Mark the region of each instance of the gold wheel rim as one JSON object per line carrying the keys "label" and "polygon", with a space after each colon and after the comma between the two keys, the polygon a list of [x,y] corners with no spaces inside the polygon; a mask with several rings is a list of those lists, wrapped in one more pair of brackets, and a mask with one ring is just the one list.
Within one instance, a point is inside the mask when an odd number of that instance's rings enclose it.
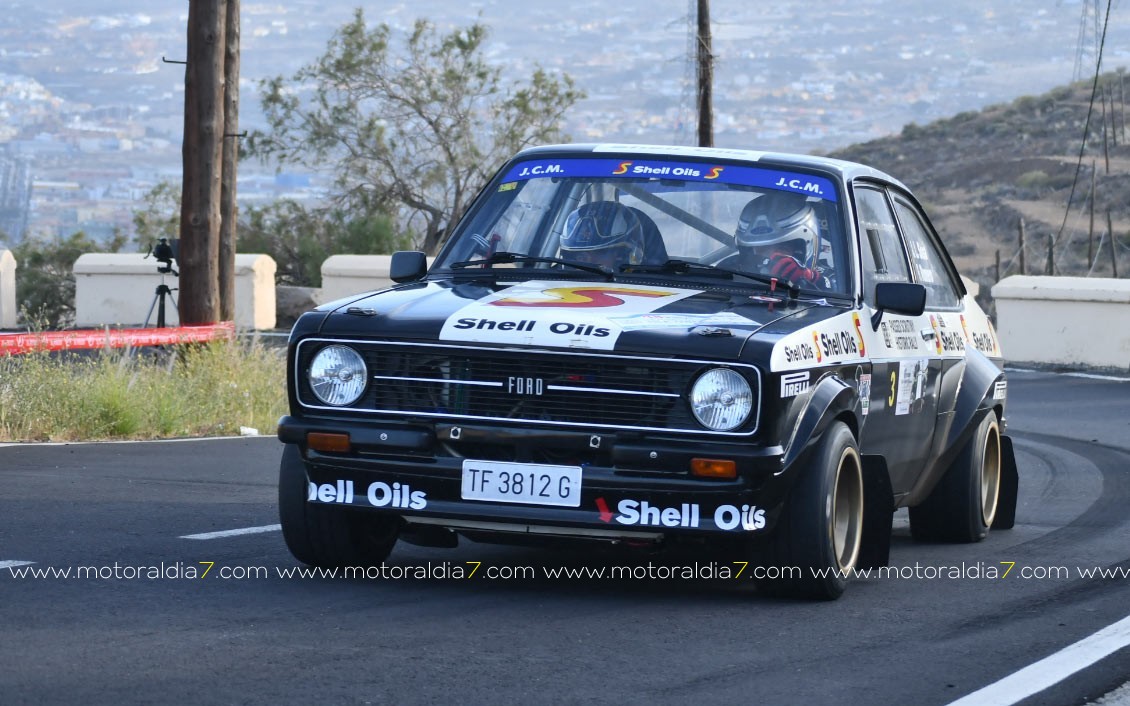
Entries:
{"label": "gold wheel rim", "polygon": [[982,456],[981,473],[981,506],[982,522],[985,527],[991,526],[997,510],[1000,489],[1001,473],[1001,446],[998,425],[994,422],[987,433]]}
{"label": "gold wheel rim", "polygon": [[860,460],[855,448],[845,448],[839,460],[832,500],[832,532],[833,546],[838,567],[842,571],[846,571],[854,567],[860,551],[862,536],[863,514],[863,486]]}

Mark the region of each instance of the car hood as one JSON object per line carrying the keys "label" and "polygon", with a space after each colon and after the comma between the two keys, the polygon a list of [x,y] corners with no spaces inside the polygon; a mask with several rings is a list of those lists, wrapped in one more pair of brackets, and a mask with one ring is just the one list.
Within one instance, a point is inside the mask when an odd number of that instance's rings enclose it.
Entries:
{"label": "car hood", "polygon": [[517,282],[435,280],[407,285],[323,305],[319,335],[480,345],[526,346],[555,349],[587,349],[646,355],[667,355],[737,360],[752,335],[764,333],[770,343],[800,327],[844,311],[820,301],[785,302],[779,297],[715,287],[708,282],[683,283],[681,287],[630,282],[528,280]]}

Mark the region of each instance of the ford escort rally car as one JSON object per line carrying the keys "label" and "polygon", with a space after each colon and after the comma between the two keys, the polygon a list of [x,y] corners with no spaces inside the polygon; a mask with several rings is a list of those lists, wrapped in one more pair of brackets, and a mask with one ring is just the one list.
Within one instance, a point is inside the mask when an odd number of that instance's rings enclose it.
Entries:
{"label": "ford escort rally car", "polygon": [[1018,478],[1005,420],[1007,385],[995,329],[965,288],[920,204],[898,180],[864,165],[814,157],[735,150],[624,145],[559,145],[524,150],[505,164],[483,190],[430,266],[422,252],[396,252],[391,265],[392,287],[329,303],[299,318],[288,341],[289,414],[280,420],[278,435],[285,444],[278,481],[283,538],[298,561],[324,566],[381,564],[398,539],[433,546],[455,546],[460,535],[478,541],[574,539],[648,545],[690,542],[765,566],[788,567],[760,586],[770,592],[827,599],[840,596],[853,569],[887,564],[894,510],[908,506],[912,534],[918,540],[972,542],[1013,525]]}

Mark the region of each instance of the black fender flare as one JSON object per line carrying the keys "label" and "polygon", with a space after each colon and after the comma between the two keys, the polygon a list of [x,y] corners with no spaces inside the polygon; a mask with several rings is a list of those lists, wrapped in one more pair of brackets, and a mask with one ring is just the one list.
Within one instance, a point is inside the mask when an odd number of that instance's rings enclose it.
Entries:
{"label": "black fender flare", "polygon": [[782,468],[781,473],[789,472],[814,444],[833,421],[847,415],[849,427],[858,440],[859,424],[854,412],[858,402],[858,394],[855,388],[836,375],[828,374],[818,380],[810,392],[807,402],[799,413],[785,448],[781,462]]}
{"label": "black fender flare", "polygon": [[[797,419],[782,458],[782,473],[790,472],[833,422],[840,419],[845,420],[858,442],[861,425],[856,414],[859,400],[857,389],[836,375],[830,373],[817,381],[806,404]],[[875,568],[888,565],[894,500],[888,469],[882,457],[865,455],[861,449],[864,480],[864,522],[861,552],[859,559],[859,568]]]}
{"label": "black fender flare", "polygon": [[947,464],[964,445],[984,416],[992,411],[995,405],[994,392],[996,383],[1005,379],[1004,372],[994,363],[974,348],[967,346],[964,374],[954,407],[953,419],[946,433],[944,443],[938,455],[947,459]]}
{"label": "black fender flare", "polygon": [[[935,460],[932,466],[923,473],[901,504],[916,505],[928,497],[986,415],[996,413],[999,406],[1002,431],[1004,402],[995,399],[996,383],[1005,381],[1005,374],[1000,367],[975,348],[967,346],[962,377],[952,413],[939,414],[931,454]],[[1015,463],[1010,463],[1003,464],[1015,470]],[[1002,466],[1002,471],[1007,474],[1008,470]],[[1002,478],[1007,483],[1011,481],[1007,478]]]}

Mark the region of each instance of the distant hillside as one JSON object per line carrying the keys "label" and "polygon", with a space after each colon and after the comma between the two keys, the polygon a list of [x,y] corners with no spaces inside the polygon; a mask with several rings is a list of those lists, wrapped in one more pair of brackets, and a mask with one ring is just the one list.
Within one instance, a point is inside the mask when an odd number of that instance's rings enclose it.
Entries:
{"label": "distant hillside", "polygon": [[[1092,80],[1056,89],[1041,96],[1020,98],[1010,104],[991,106],[979,112],[968,112],[922,126],[908,124],[899,135],[852,146],[827,155],[868,164],[888,172],[908,185],[922,201],[962,272],[984,284],[993,283],[995,251],[1000,250],[1002,276],[1018,273],[1018,224],[1022,217],[1025,224],[1027,273],[1043,275],[1047,260],[1049,236],[1059,233],[1075,176],[1092,90]],[[1095,244],[1106,229],[1106,214],[1109,209],[1115,234],[1119,236],[1119,274],[1125,278],[1130,270],[1130,139],[1123,101],[1130,102],[1130,76],[1114,73],[1100,76],[1100,94],[1106,92],[1106,150],[1104,155],[1104,108],[1097,96],[1091,116],[1088,138],[1067,224],[1055,247],[1056,274],[1086,275],[1092,172],[1096,173]],[[1104,243],[1093,276],[1111,276],[1109,243]]]}

